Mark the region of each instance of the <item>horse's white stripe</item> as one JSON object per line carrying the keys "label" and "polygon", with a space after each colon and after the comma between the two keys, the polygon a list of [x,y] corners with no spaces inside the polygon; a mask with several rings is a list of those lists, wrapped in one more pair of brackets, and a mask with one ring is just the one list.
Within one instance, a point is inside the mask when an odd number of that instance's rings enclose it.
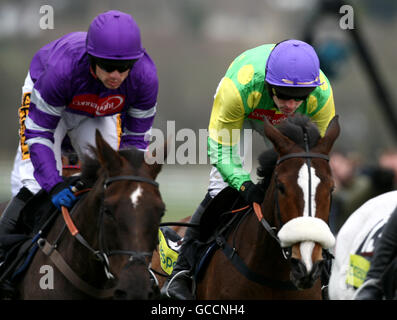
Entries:
{"label": "horse's white stripe", "polygon": [[312,258],[312,254],[315,243],[311,241],[305,241],[300,244],[300,251],[302,259],[301,259],[305,265],[308,273],[311,271],[313,265]]}
{"label": "horse's white stripe", "polygon": [[139,197],[142,195],[142,189],[140,185],[138,185],[138,188],[131,194],[130,198],[134,208],[138,206]]}
{"label": "horse's white stripe", "polygon": [[[309,209],[308,205],[309,193],[308,195],[309,190],[308,186],[309,182],[309,173],[307,164],[305,163],[301,168],[298,174],[298,178],[297,183],[301,188],[303,192],[304,207],[303,216],[309,216]],[[315,199],[316,189],[320,182],[320,180],[316,174],[315,169],[312,167],[310,168],[311,172],[311,206],[312,204],[311,212],[314,218],[316,211],[316,204]]]}
{"label": "horse's white stripe", "polygon": [[[315,217],[316,211],[316,206],[315,197],[317,186],[319,185],[320,181],[313,167],[310,167],[311,183],[311,193],[309,196],[309,168],[306,162],[301,168],[298,174],[298,178],[297,183],[301,188],[303,192],[304,208],[303,213],[303,217],[309,217],[309,197],[311,197],[311,211],[312,217]],[[312,254],[315,243],[311,241],[303,241],[300,245],[300,251],[303,263],[305,264],[308,274],[311,270],[313,265],[312,258]]]}

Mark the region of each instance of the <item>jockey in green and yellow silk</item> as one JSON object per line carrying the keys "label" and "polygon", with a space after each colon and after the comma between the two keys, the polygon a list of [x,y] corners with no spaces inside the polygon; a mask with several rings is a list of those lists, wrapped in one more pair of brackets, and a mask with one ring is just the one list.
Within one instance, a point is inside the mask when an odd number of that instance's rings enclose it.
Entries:
{"label": "jockey in green and yellow silk", "polygon": [[[313,122],[317,125],[322,136],[335,114],[335,109],[331,85],[319,66],[319,60],[315,51],[309,44],[298,40],[287,40],[276,44],[267,44],[246,51],[237,57],[231,64],[216,91],[209,125],[208,154],[213,167],[210,174],[210,180],[207,195],[191,218],[191,223],[198,224],[207,203],[226,186],[230,186],[238,190],[247,203],[251,206],[253,202],[261,203],[264,197],[263,190],[251,181],[250,174],[243,167],[239,151],[240,132],[245,128],[257,131],[260,135],[264,136],[264,121],[265,117],[274,125],[295,112],[309,116]],[[191,244],[200,236],[200,228],[188,228],[185,235],[183,244],[177,261],[169,280],[165,285],[163,291],[170,297],[178,299],[194,299],[191,270],[195,263],[187,260],[186,253],[194,249]]]}
{"label": "jockey in green and yellow silk", "polygon": [[[213,164],[221,175],[224,181],[238,190],[244,182],[251,180],[249,173],[243,170],[237,151],[237,147],[240,136],[239,132],[244,126],[248,122],[250,127],[264,137],[263,121],[265,117],[274,125],[287,117],[288,113],[279,108],[273,98],[275,95],[281,99],[285,97],[273,87],[269,88],[269,81],[265,82],[266,76],[266,67],[269,56],[275,46],[274,44],[260,46],[249,50],[238,56],[230,65],[216,92],[209,125],[208,152],[210,159],[216,159]],[[314,78],[316,82],[302,81],[305,85],[314,84],[319,86],[308,88],[315,89],[308,94],[303,91],[303,96],[298,97],[297,102],[302,101],[294,112],[307,115],[316,123],[323,136],[328,124],[335,114],[335,109],[331,85],[322,71]],[[281,83],[273,82],[279,86],[294,84],[294,79],[282,78]],[[219,192],[219,188],[214,184],[214,189]],[[224,136],[231,137],[225,142]],[[227,160],[226,157],[233,157]]]}

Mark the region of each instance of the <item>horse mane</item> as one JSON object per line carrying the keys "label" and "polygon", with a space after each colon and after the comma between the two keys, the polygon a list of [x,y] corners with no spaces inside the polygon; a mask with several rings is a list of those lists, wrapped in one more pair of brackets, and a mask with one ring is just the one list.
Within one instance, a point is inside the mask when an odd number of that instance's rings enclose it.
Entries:
{"label": "horse mane", "polygon": [[[309,145],[309,149],[313,148],[321,137],[320,133],[316,125],[312,122],[308,116],[299,114],[295,114],[294,116],[288,118],[282,122],[277,127],[280,132],[302,148],[305,149],[304,132],[307,133]],[[278,157],[277,152],[272,148],[261,153],[258,159],[259,163],[259,167],[257,169],[257,174],[260,179],[259,183],[265,191],[269,185]]]}
{"label": "horse mane", "polygon": [[[84,155],[82,163],[81,180],[85,182],[86,184],[90,186],[94,185],[100,174],[101,170],[101,165],[99,161],[96,157],[96,148],[91,146],[90,146],[91,154]],[[118,153],[121,156],[126,159],[133,169],[137,169],[140,168],[144,160],[144,152],[141,151],[134,147],[129,147],[131,148],[119,150]]]}
{"label": "horse mane", "polygon": [[318,142],[321,137],[317,126],[311,120],[308,116],[299,114],[295,114],[293,117],[289,117],[285,120],[277,127],[280,132],[298,145],[302,148],[305,149],[304,132],[306,131],[308,138],[309,144],[309,148],[313,148]]}

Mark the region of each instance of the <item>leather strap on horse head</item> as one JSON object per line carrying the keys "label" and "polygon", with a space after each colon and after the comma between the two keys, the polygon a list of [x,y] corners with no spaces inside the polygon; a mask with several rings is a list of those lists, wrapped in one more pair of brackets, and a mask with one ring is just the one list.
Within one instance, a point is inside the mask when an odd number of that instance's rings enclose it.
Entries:
{"label": "leather strap on horse head", "polygon": [[[111,298],[113,295],[114,288],[108,289],[99,289],[92,286],[80,278],[71,268],[65,261],[60,253],[56,250],[56,246],[52,245],[45,239],[41,238],[38,243],[43,253],[48,256],[55,265],[64,276],[77,288],[86,294],[92,297],[97,298],[103,299],[107,298]],[[95,250],[86,242],[84,238],[80,236],[79,231],[75,225],[70,215],[69,211],[66,207],[62,206],[61,208],[62,214],[64,221],[72,236],[77,238],[80,243],[81,243],[91,251],[95,253]],[[74,193],[77,195],[88,191],[91,189],[85,189]]]}
{"label": "leather strap on horse head", "polygon": [[259,221],[263,226],[268,233],[269,233],[272,238],[276,240],[279,244],[281,244],[280,240],[276,234],[275,234],[274,230],[266,220],[264,219],[260,204],[254,202],[253,204],[253,208],[256,215]]}
{"label": "leather strap on horse head", "polygon": [[[114,275],[110,272],[108,256],[113,255],[126,255],[130,257],[127,266],[131,265],[138,262],[145,264],[146,257],[151,256],[153,252],[139,252],[124,250],[113,250],[109,252],[104,252],[101,250],[95,250],[85,239],[80,233],[72,219],[68,209],[62,205],[61,209],[63,218],[66,226],[74,238],[92,253],[98,260],[102,262],[105,269],[105,273],[108,279],[114,279]],[[91,286],[81,279],[75,273],[64,260],[60,254],[56,249],[56,245],[51,245],[47,244],[47,249],[50,248],[47,254],[66,278],[79,289],[89,295],[95,297],[103,298],[112,297],[114,289],[97,289]],[[156,182],[148,179],[134,176],[120,176],[116,177],[110,178],[104,183],[107,185],[115,181],[124,180],[129,180],[145,182],[158,186]],[[75,192],[75,196],[88,191],[91,189],[85,189],[80,191],[71,189]],[[46,242],[43,246],[48,242],[44,239],[41,239]]]}
{"label": "leather strap on horse head", "polygon": [[101,299],[110,298],[113,296],[114,288],[106,289],[99,289],[92,286],[80,278],[70,267],[65,261],[60,253],[56,249],[53,245],[52,245],[45,239],[41,238],[38,243],[43,253],[51,259],[51,260],[59,270],[65,277],[68,280],[77,288],[86,294],[92,297]]}

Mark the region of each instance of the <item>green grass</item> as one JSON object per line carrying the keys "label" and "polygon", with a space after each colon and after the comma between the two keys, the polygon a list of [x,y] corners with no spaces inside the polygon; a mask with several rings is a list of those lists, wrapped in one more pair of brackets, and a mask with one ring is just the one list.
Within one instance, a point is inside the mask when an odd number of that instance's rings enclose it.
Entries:
{"label": "green grass", "polygon": [[157,180],[160,184],[160,190],[163,200],[166,205],[166,213],[162,220],[164,222],[177,221],[187,216],[192,215],[206,194],[209,181],[210,166],[196,165],[186,165],[182,166],[170,165],[165,165]]}

